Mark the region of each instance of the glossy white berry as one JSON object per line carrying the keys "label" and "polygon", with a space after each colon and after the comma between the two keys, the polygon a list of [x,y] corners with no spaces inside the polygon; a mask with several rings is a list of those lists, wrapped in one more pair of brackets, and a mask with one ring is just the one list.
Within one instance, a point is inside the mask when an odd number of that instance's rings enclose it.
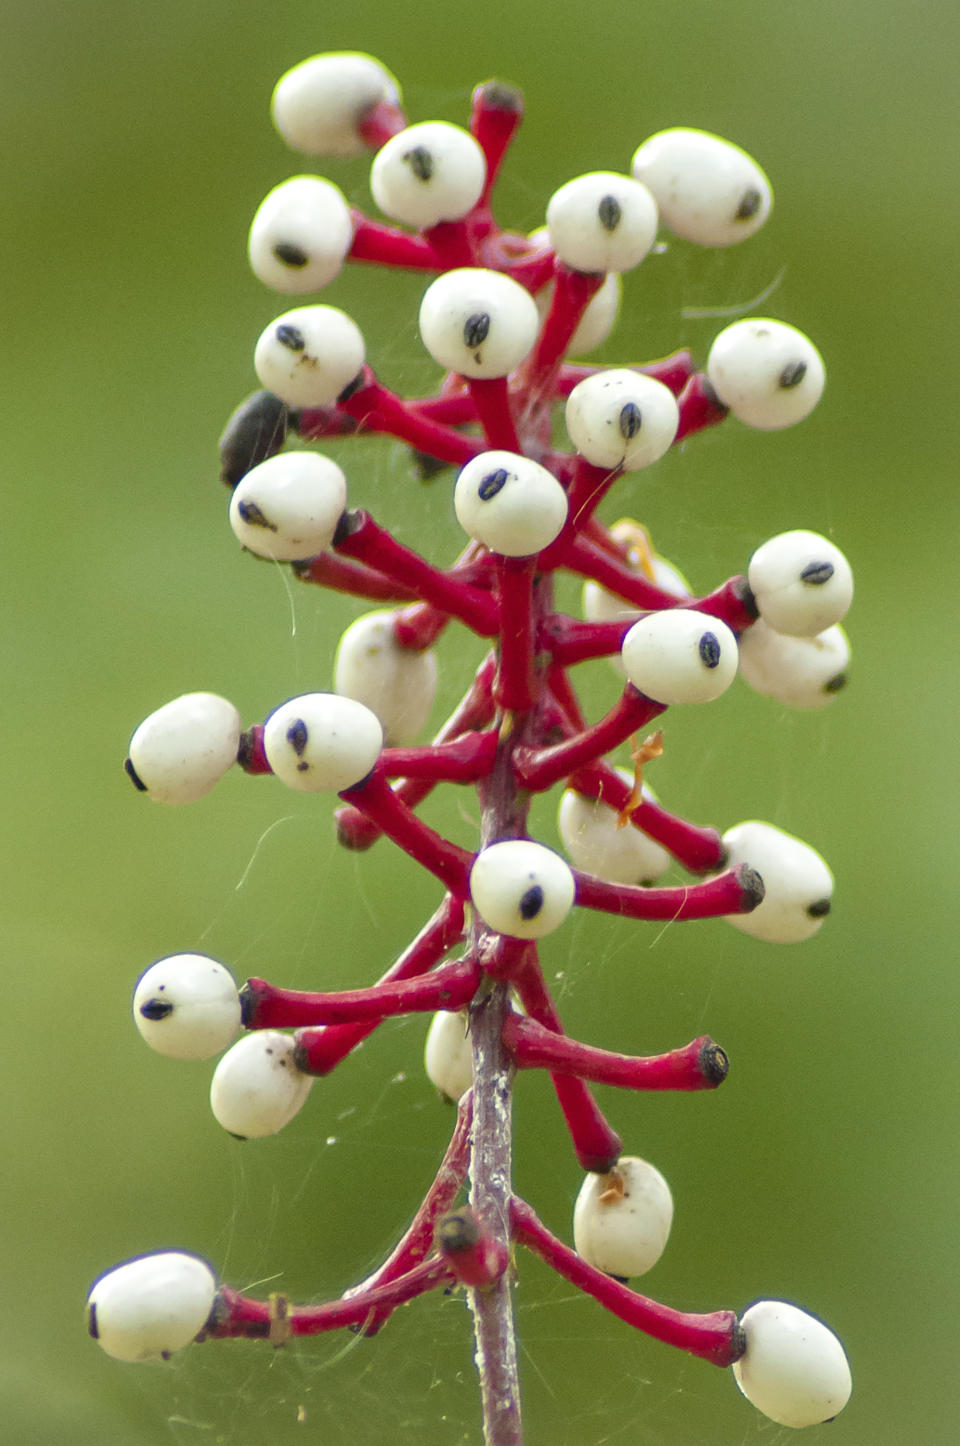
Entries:
{"label": "glossy white berry", "polygon": [[758,1410],[780,1425],[800,1428],[831,1420],[844,1408],[852,1392],[852,1380],[848,1361],[839,1338],[822,1322],[792,1304],[781,1301],[761,1301],[750,1307],[739,1320],[746,1339],[746,1352],[732,1367],[737,1386]]}
{"label": "glossy white berry", "polygon": [[232,703],[216,694],[197,692],[181,696],[152,713],[138,727],[131,738],[126,768],[135,785],[155,801],[175,805],[193,802],[208,793],[237,759],[242,725],[239,713]]}
{"label": "glossy white berry", "polygon": [[658,221],[656,202],[647,187],[629,177],[611,172],[593,172],[574,178],[555,192],[548,202],[546,220],[550,243],[557,255],[567,266],[582,272],[622,272],[637,266],[648,253],[655,239]]}
{"label": "glossy white berry", "polygon": [[784,943],[801,942],[816,933],[830,910],[834,881],[831,871],[821,855],[809,845],[769,823],[749,820],[732,828],[723,835],[728,867],[747,865],[757,871],[763,879],[765,891],[761,904],[750,913],[727,916],[730,923],[747,934],[769,942]]}
{"label": "glossy white berry", "polygon": [[843,553],[824,537],[810,531],[796,530],[772,537],[754,553],[749,564],[747,576],[761,617],[766,624],[778,632],[794,636],[811,637],[842,621],[852,601],[854,588],[851,568]]}
{"label": "glossy white berry", "polygon": [[346,505],[347,489],[344,473],[336,463],[321,454],[303,451],[278,454],[257,465],[244,475],[233,492],[229,512],[230,527],[244,547],[259,556],[280,561],[291,561],[309,558],[329,548]]}
{"label": "glossy white berry", "polygon": [[181,1252],[163,1252],[137,1257],[103,1274],[92,1284],[87,1303],[88,1331],[108,1355],[125,1362],[142,1362],[165,1359],[194,1340],[206,1325],[213,1307],[218,1282],[208,1264],[197,1256]]}
{"label": "glossy white berry", "polygon": [[[586,307],[566,349],[566,356],[578,357],[586,354],[598,347],[608,338],[616,322],[619,313],[622,296],[622,283],[618,273],[609,272],[599,289],[591,298]],[[541,321],[545,318],[550,307],[555,286],[551,281],[536,294],[535,300]],[[530,240],[548,243],[547,227],[542,227],[530,233]]]}
{"label": "glossy white berry", "polygon": [[501,555],[517,557],[534,555],[555,540],[566,522],[568,507],[566,494],[554,475],[532,459],[508,451],[489,451],[478,455],[465,465],[458,476],[453,497],[457,518],[467,534]]}
{"label": "glossy white berry", "polygon": [[577,384],[567,398],[565,414],[567,430],[577,450],[594,466],[635,472],[650,465],[667,452],[672,444],[679,424],[679,405],[670,389],[653,378],[629,369],[611,369],[598,372]]}
{"label": "glossy white berry", "polygon": [[[632,519],[622,518],[611,527],[611,537],[628,545],[628,563],[634,571],[641,573],[648,571],[655,586],[679,599],[689,598],[693,593],[688,581],[671,562],[654,552],[650,546],[644,530]],[[640,610],[595,582],[588,580],[582,588],[582,608],[584,619],[593,622],[620,621],[636,618]],[[617,652],[608,659],[615,670],[624,676],[621,654]]]}
{"label": "glossy white berry", "polygon": [[298,1070],[294,1060],[294,1037],[279,1031],[262,1030],[245,1035],[221,1058],[211,1082],[210,1099],[213,1114],[223,1128],[238,1138],[261,1138],[278,1133],[301,1109],[314,1082],[313,1077]]}
{"label": "glossy white berry", "polygon": [[334,687],[337,693],[363,704],[377,716],[382,726],[385,746],[400,746],[411,743],[420,733],[429,717],[437,686],[437,663],[434,649],[415,650],[401,646],[396,639],[394,625],[397,614],[386,610],[363,615],[349,626],[340,639],[334,663]]}
{"label": "glossy white berry", "polygon": [[813,638],[792,637],[775,631],[760,619],[743,633],[740,644],[740,670],[747,683],[758,692],[790,707],[808,710],[826,706],[846,684],[846,670],[850,661],[850,648],[844,629],[837,624]]}
{"label": "glossy white berry", "polygon": [[367,707],[355,700],[332,693],[312,693],[295,697],[274,710],[265,722],[263,738],[264,750],[272,771],[288,787],[307,792],[340,791],[360,782],[373,768],[383,745],[383,730],[375,714]]}
{"label": "glossy white berry", "polygon": [[207,955],[185,953],[162,958],[151,965],[140,978],[135,988],[132,1011],[137,1028],[148,1045],[159,1053],[178,1059],[207,1059],[227,1048],[240,1028],[241,1012],[239,994],[233,977],[224,966]]}
{"label": "glossy white berry", "polygon": [[334,280],[339,273],[352,244],[354,229],[349,207],[340,189],[330,181],[314,176],[302,175],[287,180],[268,193],[255,214],[248,238],[248,256],[252,271],[264,284],[279,292],[300,294],[320,290]]}
{"label": "glossy white berry", "polygon": [[804,419],[815,407],[823,391],[826,371],[820,354],[809,338],[791,326],[769,319],[751,318],[734,322],[716,337],[707,356],[707,376],[721,402],[742,422],[759,430],[775,430],[793,425]]}
{"label": "glossy white berry", "polygon": [[425,346],[439,366],[472,378],[491,378],[505,376],[516,368],[530,352],[540,328],[536,302],[524,287],[501,273],[481,268],[460,268],[441,275],[426,290],[419,311],[419,330]]}
{"label": "glossy white berry", "polygon": [[772,206],[772,191],[766,175],[749,155],[731,142],[706,131],[674,127],[651,136],[636,150],[632,162],[632,174],[649,188],[656,200],[662,222],[676,234],[701,245],[715,247],[731,245],[754,234],[767,219]]}
{"label": "glossy white berry", "polygon": [[[661,877],[671,865],[671,858],[667,851],[640,830],[629,824],[622,828],[618,827],[618,811],[601,801],[584,797],[571,788],[562,794],[558,810],[558,830],[565,848],[575,867],[611,882],[635,885],[650,883]],[[628,783],[633,783],[633,774],[618,768],[617,773]],[[653,797],[651,791],[644,785],[642,791],[644,798]]]}
{"label": "glossy white berry", "polygon": [[271,107],[274,124],[289,146],[312,155],[348,155],[361,153],[366,146],[357,127],[380,102],[400,103],[400,92],[396,79],[381,63],[369,55],[353,52],[329,52],[310,57],[285,73],[275,87]]}
{"label": "glossy white berry", "polygon": [[612,1170],[605,1174],[588,1173],[576,1200],[573,1225],[575,1246],[579,1255],[598,1270],[619,1277],[639,1276],[650,1270],[660,1257],[666,1245],[673,1219],[673,1200],[668,1184],[661,1173],[652,1165],[639,1157],[622,1156]]}
{"label": "glossy white berry", "polygon": [[490,929],[505,935],[525,939],[540,938],[562,925],[574,902],[575,884],[571,869],[558,854],[541,844],[527,840],[508,840],[488,846],[477,855],[470,874],[470,894],[477,912]]}
{"label": "glossy white berry", "polygon": [[257,342],[254,359],[255,368],[262,385],[291,407],[329,406],[358,377],[364,364],[365,350],[362,334],[352,319],[339,309],[323,305],[296,308],[279,317],[266,328]]}
{"label": "glossy white berry", "polygon": [[472,1083],[472,1050],[466,1011],[440,1011],[435,1014],[427,1034],[424,1053],[424,1063],[428,1077],[437,1090],[449,1100],[456,1102]]}
{"label": "glossy white berry", "polygon": [[628,679],[639,691],[655,701],[666,704],[710,702],[720,696],[730,685],[737,672],[738,654],[736,637],[726,624],[699,611],[679,608],[649,613],[636,622],[623,640],[621,655]]}
{"label": "glossy white berry", "polygon": [[372,164],[370,186],[375,201],[384,215],[413,227],[422,228],[463,218],[481,197],[486,177],[486,161],[480,145],[466,130],[441,120],[413,125],[393,136],[378,152]]}

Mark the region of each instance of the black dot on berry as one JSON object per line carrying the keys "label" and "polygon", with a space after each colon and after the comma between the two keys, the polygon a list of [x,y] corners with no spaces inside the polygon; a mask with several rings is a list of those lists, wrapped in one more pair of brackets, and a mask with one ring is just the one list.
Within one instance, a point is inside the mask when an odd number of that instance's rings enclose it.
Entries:
{"label": "black dot on berry", "polygon": [[833,576],[835,570],[833,564],[829,562],[811,562],[800,574],[801,581],[810,585],[823,585]]}
{"label": "black dot on berry", "polygon": [[301,756],[305,751],[308,740],[308,730],[305,721],[298,718],[291,724],[286,733],[287,740],[297,755]]}
{"label": "black dot on berry", "polygon": [[249,526],[261,528],[275,532],[278,530],[277,525],[271,522],[255,502],[240,501],[236,507],[241,520]]}
{"label": "black dot on berry", "polygon": [[778,379],[778,384],[781,389],[790,389],[799,385],[807,373],[807,362],[799,360],[787,364],[782,370]]}
{"label": "black dot on berry", "polygon": [[489,314],[481,312],[471,315],[463,325],[463,339],[466,346],[472,350],[480,346],[486,339],[489,332],[491,319]]}
{"label": "black dot on berry", "polygon": [[281,345],[293,351],[304,351],[306,347],[306,339],[300,329],[286,322],[276,327],[275,334],[276,338]]}
{"label": "black dot on berry", "polygon": [[306,267],[309,261],[309,256],[303,249],[291,243],[279,242],[273,248],[273,254],[275,258],[285,265],[298,269]]}
{"label": "black dot on berry", "polygon": [[809,916],[816,919],[822,918],[829,914],[831,907],[831,902],[829,898],[824,898],[813,903],[808,906],[806,911]]}
{"label": "black dot on berry", "polygon": [[628,402],[621,409],[618,420],[619,430],[624,439],[629,441],[639,433],[642,425],[642,414],[638,405],[634,402]]}
{"label": "black dot on berry", "polygon": [[427,182],[432,178],[434,170],[433,156],[429,150],[421,146],[417,146],[404,153],[402,159],[409,167],[414,176],[422,182]]}
{"label": "black dot on berry", "polygon": [[721,648],[718,638],[711,632],[705,632],[700,638],[698,646],[699,656],[706,667],[712,669],[718,666],[721,656]]}
{"label": "black dot on berry", "polygon": [[541,885],[533,885],[523,894],[519,902],[519,912],[522,919],[527,920],[533,919],[541,911],[544,901],[544,894]]}
{"label": "black dot on berry", "polygon": [[608,194],[601,199],[598,206],[598,218],[602,227],[609,232],[614,231],[622,219],[622,209],[615,196]]}
{"label": "black dot on berry", "polygon": [[169,1001],[153,998],[141,1005],[139,1012],[145,1018],[154,1022],[167,1018],[174,1011],[174,1006]]}
{"label": "black dot on berry", "polygon": [[137,790],[147,792],[147,786],[140,778],[136,772],[131,760],[128,756],[124,763],[124,769]]}
{"label": "black dot on berry", "polygon": [[756,215],[760,208],[762,200],[762,196],[760,190],[756,188],[750,188],[743,193],[734,218],[739,221],[747,221]]}
{"label": "black dot on berry", "polygon": [[487,501],[492,499],[501,491],[508,481],[509,475],[508,470],[500,468],[482,478],[478,487],[478,496],[481,501]]}

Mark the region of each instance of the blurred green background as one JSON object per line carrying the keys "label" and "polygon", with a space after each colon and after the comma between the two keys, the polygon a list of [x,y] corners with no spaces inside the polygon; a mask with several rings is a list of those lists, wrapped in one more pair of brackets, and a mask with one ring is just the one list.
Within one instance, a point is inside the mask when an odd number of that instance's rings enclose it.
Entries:
{"label": "blurred green background", "polygon": [[[265,190],[302,167],[271,131],[266,108],[275,77],[306,54],[329,48],[370,49],[401,76],[411,118],[465,119],[472,84],[495,73],[524,87],[529,116],[499,192],[503,220],[531,229],[555,187],[584,169],[625,169],[639,140],[668,124],[696,124],[732,137],[761,160],[778,192],[771,224],[742,249],[708,253],[678,243],[628,278],[624,322],[602,356],[634,361],[689,343],[702,357],[722,318],[779,282],[762,309],[808,330],[826,355],[831,380],[820,410],[796,432],[756,435],[733,423],[692,442],[615,498],[703,590],[742,567],[761,539],[796,525],[829,533],[857,570],[852,686],[825,714],[790,714],[739,686],[712,708],[672,716],[654,782],[669,805],[705,823],[767,817],[820,847],[839,879],[834,916],[808,946],[766,947],[717,922],[658,930],[576,918],[544,950],[570,1030],[605,1046],[654,1052],[709,1029],[734,1060],[729,1083],[714,1097],[606,1099],[629,1148],[652,1158],[670,1179],[678,1208],[671,1247],[648,1281],[651,1292],[685,1308],[741,1307],[759,1295],[787,1296],[821,1313],[848,1343],[856,1394],[837,1424],[808,1433],[839,1446],[956,1440],[958,1109],[956,1081],[956,382],[955,7],[941,2],[654,3],[458,5],[167,0],[158,6],[8,0],[0,59],[3,457],[4,1129],[0,1413],[5,1439],[25,1446],[479,1441],[468,1319],[459,1300],[417,1302],[374,1341],[329,1338],[276,1354],[248,1344],[206,1345],[157,1370],[111,1363],[84,1335],[82,1301],[91,1278],[116,1259],[175,1244],[209,1256],[233,1283],[318,1298],[338,1293],[386,1251],[431,1177],[451,1124],[419,1068],[424,1020],[390,1025],[326,1083],[281,1138],[243,1147],[222,1134],[205,1105],[210,1066],[179,1066],[144,1049],[127,1017],[133,980],[155,956],[193,947],[290,985],[351,986],[374,978],[434,907],[436,888],[386,845],[358,858],[334,849],[329,805],[236,776],[191,810],[163,810],[135,797],[119,768],[130,731],[146,713],[178,693],[203,687],[229,695],[250,721],[295,692],[328,685],[335,638],[364,605],[298,588],[233,544],[214,454],[221,421],[253,384],[251,344],[280,303],[245,272],[245,227]],[[518,1296],[529,1442],[728,1446],[789,1435],[757,1417],[725,1374],[644,1341],[524,1259]],[[422,489],[399,449],[364,441],[346,456],[352,495],[435,557],[456,545],[446,480]],[[372,360],[387,380],[413,392],[433,382],[413,324],[422,281],[351,271],[328,294],[364,327]],[[523,1077],[518,1100],[517,1184],[561,1234],[580,1180],[545,1085]],[[467,676],[462,639],[449,638],[438,721]],[[466,843],[472,833],[467,793],[432,813]],[[601,666],[584,674],[594,713],[614,698],[614,676]],[[352,161],[329,171],[363,205],[366,167]]]}

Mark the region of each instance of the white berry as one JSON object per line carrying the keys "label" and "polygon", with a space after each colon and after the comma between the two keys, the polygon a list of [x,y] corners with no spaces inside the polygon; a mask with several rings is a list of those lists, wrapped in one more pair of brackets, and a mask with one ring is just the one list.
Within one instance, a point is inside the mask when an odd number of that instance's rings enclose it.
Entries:
{"label": "white berry", "polygon": [[162,958],[150,966],[139,979],[134,992],[132,1011],[137,1028],[148,1045],[159,1053],[178,1059],[207,1059],[228,1047],[241,1027],[241,1007],[237,987],[231,974],[223,965],[206,955],[186,953]]}
{"label": "white berry", "polygon": [[715,247],[731,245],[754,234],[767,219],[772,206],[772,191],[766,175],[749,155],[731,142],[706,131],[674,127],[651,136],[634,153],[631,173],[652,191],[663,223],[676,234],[701,245]]}
{"label": "white berry", "polygon": [[759,430],[774,430],[793,425],[804,419],[816,405],[824,388],[825,372],[821,355],[808,337],[793,327],[775,320],[751,318],[734,322],[715,338],[707,359],[707,376],[721,402],[742,422]]}
{"label": "white berry", "polygon": [[429,286],[422,299],[419,314],[419,330],[425,346],[439,366],[468,377],[484,379],[505,376],[521,364],[532,348],[539,329],[539,317],[534,299],[524,287],[503,274],[482,268],[460,268],[441,275]]}
{"label": "white berry", "polygon": [[639,1276],[650,1270],[660,1257],[666,1245],[673,1219],[673,1200],[667,1181],[654,1166],[639,1157],[621,1156],[612,1170],[605,1174],[587,1173],[575,1205],[573,1226],[575,1246],[579,1255],[598,1270],[619,1277]]}
{"label": "white berry", "polygon": [[384,743],[388,746],[401,746],[411,743],[420,733],[429,717],[437,687],[437,661],[434,649],[415,650],[401,646],[396,639],[394,625],[397,614],[391,611],[378,611],[361,616],[348,627],[340,639],[334,663],[334,687],[337,693],[363,704],[377,716],[383,729]]}
{"label": "white berry", "polygon": [[290,699],[271,713],[264,725],[263,742],[265,754],[274,774],[289,787],[306,792],[341,791],[361,781],[373,769],[383,745],[383,729],[375,714],[360,702],[332,693],[310,693]]}
{"label": "white berry", "polygon": [[[632,825],[619,828],[617,811],[599,800],[586,798],[571,788],[562,794],[558,810],[558,829],[565,849],[577,868],[611,882],[634,885],[650,883],[661,877],[671,865],[671,858],[664,848]],[[618,769],[618,775],[631,784],[634,776],[626,770]],[[644,784],[642,792],[645,799],[654,796]]]}
{"label": "white berry", "polygon": [[830,909],[834,883],[833,876],[822,856],[809,845],[769,823],[748,820],[728,830],[723,836],[728,868],[747,864],[761,875],[765,888],[763,900],[751,913],[726,916],[731,924],[756,938],[775,943],[799,942],[816,934]]}
{"label": "white berry", "polygon": [[310,57],[285,73],[275,87],[271,107],[274,124],[289,146],[312,155],[348,155],[361,153],[366,146],[357,128],[366,116],[380,102],[400,103],[400,92],[396,80],[381,63],[369,55],[353,52],[329,52]]}
{"label": "white berry", "polygon": [[298,1070],[294,1060],[294,1037],[279,1031],[263,1030],[244,1035],[221,1059],[211,1081],[210,1100],[213,1114],[224,1129],[239,1138],[261,1138],[278,1133],[301,1109],[314,1082],[313,1077]]}
{"label": "white berry", "polygon": [[650,613],[639,619],[628,632],[622,644],[621,655],[628,679],[642,693],[653,700],[664,704],[709,702],[720,696],[730,685],[737,672],[738,654],[736,637],[724,622],[695,610],[679,608]]}
{"label": "white berry", "polygon": [[173,1251],[144,1255],[116,1267],[95,1280],[87,1300],[88,1331],[108,1355],[125,1362],[142,1362],[163,1359],[192,1342],[205,1326],[212,1311],[217,1284],[209,1265],[194,1255]]}
{"label": "white berry", "polygon": [[478,455],[465,465],[458,475],[454,495],[454,506],[459,523],[469,535],[495,552],[507,556],[530,556],[540,551],[556,539],[566,522],[568,507],[566,494],[558,480],[545,468],[531,459],[506,451],[489,451]]}
{"label": "white berry", "polygon": [[152,713],[137,728],[130,741],[127,770],[136,786],[157,802],[174,805],[190,803],[206,795],[237,759],[242,725],[239,713],[232,703],[216,694],[197,692],[181,696]]}
{"label": "white berry", "polygon": [[334,461],[318,453],[304,451],[280,453],[257,465],[244,475],[234,490],[230,503],[229,518],[232,530],[244,547],[259,556],[280,561],[303,560],[330,548],[347,500],[347,487],[344,473]]}
{"label": "white berry", "polygon": [[445,122],[435,121],[413,125],[393,136],[376,154],[371,170],[370,185],[374,199],[384,215],[413,227],[422,228],[463,218],[481,197],[486,177],[486,161],[479,143],[465,129]]}
{"label": "white berry", "polygon": [[629,369],[612,369],[598,372],[577,384],[567,398],[565,414],[567,430],[578,451],[592,464],[613,470],[636,471],[651,465],[667,452],[672,444],[679,424],[679,411],[676,399],[667,387],[653,378]]}
{"label": "white berry", "polygon": [[425,1041],[424,1060],[426,1074],[437,1090],[449,1100],[456,1102],[472,1083],[472,1050],[466,1011],[440,1011],[434,1015]]}
{"label": "white berry", "polygon": [[771,538],[754,553],[749,564],[747,577],[761,617],[766,624],[778,632],[794,636],[811,637],[840,622],[846,614],[853,599],[853,578],[850,566],[841,550],[819,534],[803,530],[795,530]]}
{"label": "white berry", "polygon": [[556,852],[536,842],[519,839],[499,842],[486,847],[477,855],[470,874],[470,894],[477,912],[490,929],[505,935],[525,939],[539,938],[553,931],[564,921],[574,902],[575,884],[571,869]]}
{"label": "white berry", "polygon": [[758,692],[788,706],[806,710],[826,707],[846,684],[846,670],[850,661],[850,649],[844,629],[838,624],[811,638],[793,637],[776,632],[760,619],[743,633],[740,645],[740,671],[750,686]]}
{"label": "white berry", "polygon": [[739,1320],[746,1340],[746,1352],[732,1367],[737,1386],[755,1407],[777,1424],[798,1429],[831,1420],[844,1408],[852,1392],[852,1380],[848,1361],[839,1338],[822,1322],[792,1304],[781,1301],[761,1301],[750,1307]]}
{"label": "white berry", "polygon": [[353,240],[354,228],[349,207],[340,189],[330,181],[315,176],[300,175],[283,182],[268,193],[255,214],[248,238],[248,258],[254,274],[267,286],[282,293],[303,293],[321,290],[339,274]]}
{"label": "white berry", "polygon": [[266,328],[257,342],[254,358],[255,369],[263,387],[294,408],[329,406],[360,374],[366,358],[362,334],[352,319],[339,309],[323,305],[296,308],[280,316]]}
{"label": "white berry", "polygon": [[550,243],[557,255],[567,266],[582,272],[622,272],[637,266],[648,253],[656,236],[658,217],[656,202],[647,187],[626,176],[610,172],[593,172],[574,178],[554,193],[547,205],[546,220]]}

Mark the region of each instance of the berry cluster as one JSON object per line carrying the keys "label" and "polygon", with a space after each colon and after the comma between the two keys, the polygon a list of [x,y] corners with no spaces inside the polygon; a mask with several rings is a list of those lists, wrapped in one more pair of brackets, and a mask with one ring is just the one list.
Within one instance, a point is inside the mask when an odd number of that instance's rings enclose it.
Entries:
{"label": "berry cluster", "polygon": [[[523,110],[519,94],[495,82],[477,88],[468,130],[442,122],[407,125],[395,79],[370,56],[317,55],[284,75],[274,92],[273,121],[292,146],[313,156],[372,151],[371,193],[388,222],[370,220],[329,180],[302,174],[273,189],[254,216],[248,246],[253,271],[273,289],[299,295],[330,284],[347,260],[434,273],[419,307],[420,337],[446,375],[436,396],[406,401],[376,379],[357,324],[334,306],[310,304],[287,311],[263,331],[254,355],[262,390],[236,410],[221,443],[232,530],[250,553],[290,565],[295,578],[385,604],[346,629],[335,660],[335,690],[294,696],[247,730],[233,704],[207,692],[182,696],[153,713],[133,734],[126,767],[136,787],[163,804],[199,800],[233,764],[301,791],[337,793],[339,841],[361,851],[385,835],[438,879],[444,895],[433,917],[376,984],[341,993],[295,992],[252,977],[240,989],[221,962],[189,952],[156,961],[135,986],[133,1019],[149,1045],[177,1059],[220,1057],[210,1088],[214,1116],[229,1133],[247,1139],[279,1132],[304,1105],[314,1079],[333,1069],[388,1016],[433,1011],[425,1058],[431,1080],[458,1104],[456,1128],[435,1180],[387,1262],[337,1300],[309,1307],[239,1295],[194,1255],[170,1252],[139,1257],[99,1277],[88,1298],[89,1331],[109,1354],[130,1362],[165,1356],[195,1339],[242,1336],[284,1340],[345,1325],[373,1335],[397,1306],[434,1287],[464,1286],[474,1315],[486,1437],[491,1446],[521,1442],[510,1287],[514,1247],[524,1245],[626,1323],[732,1371],[743,1394],[777,1423],[797,1427],[832,1418],[848,1400],[851,1377],[840,1341],[814,1317],[781,1300],[699,1316],[664,1307],[625,1283],[652,1268],[666,1245],[674,1206],[666,1180],[648,1161],[627,1154],[593,1098],[591,1081],[642,1091],[714,1089],[727,1075],[727,1055],[707,1036],[655,1057],[622,1056],[567,1037],[539,964],[537,943],[580,907],[647,921],[720,917],[765,940],[789,944],[813,935],[829,910],[833,876],[816,851],[768,822],[748,821],[719,834],[667,812],[642,778],[663,747],[661,732],[641,736],[671,706],[713,701],[737,676],[786,705],[825,706],[842,685],[848,650],[840,624],[853,595],[850,568],[837,547],[811,531],[790,531],[759,546],[741,575],[698,598],[636,523],[602,524],[596,508],[620,476],[652,466],[672,445],[732,415],[754,429],[796,424],[818,402],[825,374],[817,349],[794,328],[767,318],[736,321],[718,335],[700,372],[687,351],[647,365],[612,368],[570,362],[608,337],[620,306],[619,274],[644,260],[661,228],[703,246],[726,246],[750,236],[769,215],[772,191],[761,169],[735,145],[698,130],[665,130],[637,148],[629,175],[598,171],[569,181],[547,203],[545,228],[529,237],[502,231],[491,213],[491,189]],[[420,470],[458,468],[452,501],[467,543],[446,569],[402,545],[365,510],[348,508],[346,475],[332,459],[286,441],[383,432],[410,445]],[[548,1070],[585,1178],[576,1205],[570,1249],[510,1187],[510,1088],[516,1070]],[[417,745],[437,684],[433,642],[457,621],[487,648],[462,700],[430,745]],[[482,810],[480,848],[465,847],[429,828],[415,810],[437,783],[473,784]],[[608,656],[625,679],[620,699],[598,722],[585,719],[570,673],[580,661]],[[563,783],[558,829],[568,858],[527,835],[530,797]],[[551,581],[559,568],[584,579],[584,619],[556,612]],[[695,877],[681,888],[656,883],[674,861]],[[617,770],[607,756],[632,739],[631,769]],[[554,446],[561,409],[571,450]]]}

